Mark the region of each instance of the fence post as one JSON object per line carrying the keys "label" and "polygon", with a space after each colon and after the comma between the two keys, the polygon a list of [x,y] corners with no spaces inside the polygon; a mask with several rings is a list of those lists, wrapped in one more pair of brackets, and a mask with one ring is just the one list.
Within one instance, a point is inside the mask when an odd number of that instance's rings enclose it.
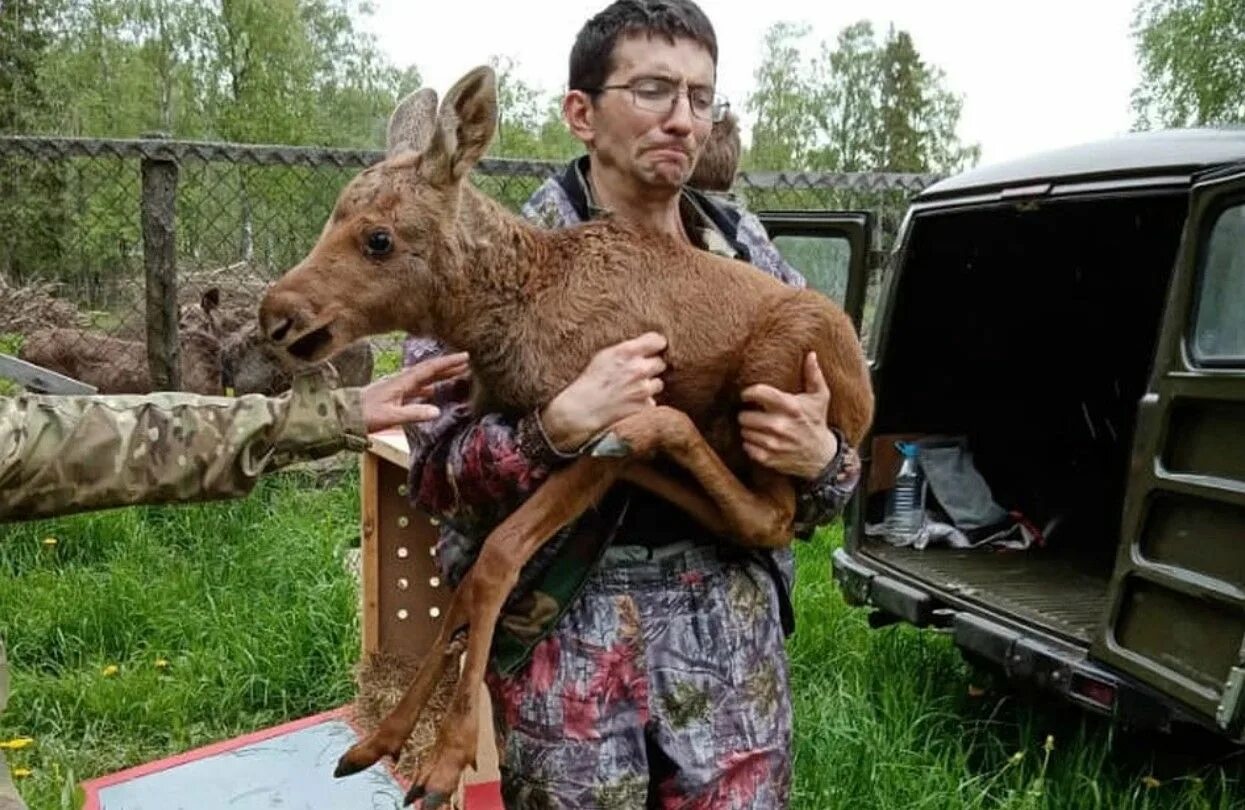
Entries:
{"label": "fence post", "polygon": [[[175,235],[175,209],[178,167],[171,157],[154,157],[144,156],[141,161],[142,186],[141,199],[141,214],[146,292],[146,326],[147,354],[153,390],[177,390],[181,387],[178,324],[178,306]],[[162,141],[169,137],[163,133],[148,133],[143,138]]]}

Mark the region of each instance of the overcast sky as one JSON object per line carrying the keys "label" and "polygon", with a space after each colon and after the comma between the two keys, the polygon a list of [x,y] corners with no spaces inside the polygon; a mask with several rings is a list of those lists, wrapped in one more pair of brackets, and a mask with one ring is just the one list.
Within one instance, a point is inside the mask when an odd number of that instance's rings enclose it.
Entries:
{"label": "overcast sky", "polygon": [[[1129,98],[1138,76],[1130,27],[1134,0],[1045,0],[1039,3],[994,0],[702,0],[719,36],[719,90],[732,99],[734,109],[749,123],[742,101],[751,88],[765,30],[777,20],[809,23],[808,48],[835,37],[841,28],[859,19],[870,18],[881,31],[890,23],[910,32],[923,58],[945,70],[947,86],[964,97],[961,138],[981,144],[983,162],[1012,158],[1034,150],[1127,132],[1131,121]],[[459,75],[497,53],[517,60],[519,76],[545,91],[562,93],[566,81],[566,59],[578,27],[609,0],[433,0],[374,0],[377,12],[369,23],[386,53],[399,65],[417,64],[425,82],[443,93]]]}

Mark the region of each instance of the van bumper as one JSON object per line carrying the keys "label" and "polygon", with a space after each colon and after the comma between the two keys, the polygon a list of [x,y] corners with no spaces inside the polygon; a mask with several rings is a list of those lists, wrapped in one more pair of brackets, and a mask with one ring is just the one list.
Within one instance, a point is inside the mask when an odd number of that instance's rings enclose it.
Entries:
{"label": "van bumper", "polygon": [[1002,673],[1015,688],[1080,706],[1094,713],[1109,717],[1123,726],[1140,730],[1170,732],[1175,724],[1193,724],[1221,734],[1213,725],[1182,709],[1178,703],[1134,679],[1088,659],[1087,650],[1023,628],[985,610],[941,595],[913,581],[900,579],[840,547],[832,553],[831,572],[848,605],[872,608],[868,623],[875,628],[901,622],[947,634],[966,658]]}

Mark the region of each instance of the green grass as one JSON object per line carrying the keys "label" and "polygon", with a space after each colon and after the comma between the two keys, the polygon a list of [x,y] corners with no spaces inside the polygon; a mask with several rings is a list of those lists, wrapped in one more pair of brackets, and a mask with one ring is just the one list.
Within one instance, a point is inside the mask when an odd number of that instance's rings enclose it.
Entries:
{"label": "green grass", "polygon": [[[223,504],[167,508],[137,508],[0,528],[0,610],[14,680],[9,710],[0,719],[0,739],[27,735],[36,741],[32,748],[10,753],[11,765],[34,771],[20,786],[33,810],[67,807],[77,781],[348,702],[352,693],[349,669],[359,649],[355,592],[339,558],[349,538],[357,533],[357,483],[352,472],[340,485],[315,493],[294,475],[266,480],[250,498]],[[113,677],[102,674],[111,664],[120,668]]]}
{"label": "green grass", "polygon": [[[76,807],[76,786],[81,780],[339,705],[352,697],[351,669],[359,648],[355,589],[342,563],[342,551],[357,535],[357,477],[353,470],[319,492],[309,489],[310,475],[292,474],[267,479],[247,500],[197,506],[119,510],[0,528],[0,628],[7,640],[15,684],[10,708],[0,720],[0,738],[32,736],[35,745],[10,754],[11,765],[33,771],[19,783],[33,810]],[[797,633],[790,643],[796,706],[795,808],[1228,808],[1245,802],[1240,758],[1208,767],[1207,756],[1114,734],[1104,723],[1074,712],[1036,707],[1001,689],[970,697],[974,677],[944,637],[903,627],[869,630],[862,611],[847,608],[829,579],[828,558],[837,536],[829,532],[798,550]]]}
{"label": "green grass", "polygon": [[1207,764],[1225,753],[1210,746],[1181,749],[1179,741],[1132,737],[1115,732],[1103,721],[1067,707],[1042,706],[1022,701],[1005,687],[992,687],[986,674],[972,672],[946,637],[900,625],[871,631],[862,612],[846,607],[829,577],[829,555],[838,538],[827,533],[797,551],[797,631],[790,643],[795,700],[796,777],[794,806],[810,808],[850,807],[905,808],[1240,808],[1245,800],[1245,773],[1240,756],[1223,766]]}
{"label": "green grass", "polygon": [[[19,353],[24,342],[25,336],[17,333],[0,333],[0,354],[6,354],[16,357]],[[21,392],[22,388],[11,380],[4,378],[0,378],[0,396],[12,396]]]}

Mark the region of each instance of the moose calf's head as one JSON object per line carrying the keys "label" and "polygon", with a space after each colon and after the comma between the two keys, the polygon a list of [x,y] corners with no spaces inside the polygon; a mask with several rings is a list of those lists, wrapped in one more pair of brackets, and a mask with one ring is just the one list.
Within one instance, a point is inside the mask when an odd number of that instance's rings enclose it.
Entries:
{"label": "moose calf's head", "polygon": [[495,74],[490,67],[479,67],[466,74],[451,88],[439,109],[435,91],[424,87],[399,102],[388,123],[386,159],[360,173],[341,192],[332,213],[310,253],[269,288],[260,305],[259,318],[264,334],[299,362],[317,362],[331,356],[361,337],[400,329],[417,334],[429,334],[431,307],[456,269],[461,250],[456,224],[462,190],[469,172],[486,150],[495,132],[497,107]]}

